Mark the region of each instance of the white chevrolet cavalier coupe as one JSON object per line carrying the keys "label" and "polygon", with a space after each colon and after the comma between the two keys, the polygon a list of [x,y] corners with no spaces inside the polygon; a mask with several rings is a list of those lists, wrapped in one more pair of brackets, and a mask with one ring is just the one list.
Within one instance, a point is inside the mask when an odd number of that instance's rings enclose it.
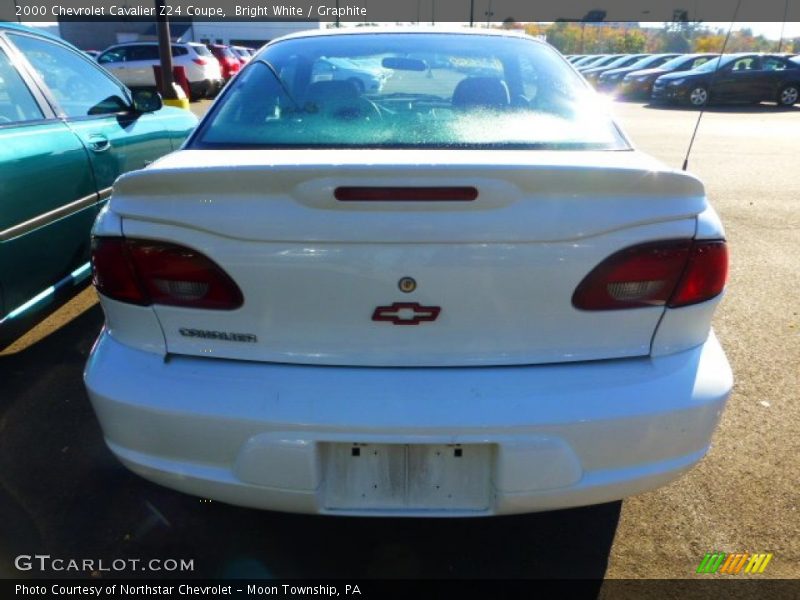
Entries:
{"label": "white chevrolet cavalier coupe", "polygon": [[[547,44],[507,32],[363,29],[304,33],[274,41],[259,52],[223,93],[181,150],[119,180],[94,229],[92,269],[107,321],[84,373],[88,392],[110,449],[129,469],[164,486],[232,504],[285,511],[342,515],[468,516],[519,513],[606,502],[662,486],[693,467],[705,454],[732,386],[731,368],[709,325],[727,279],[727,251],[721,224],[697,178],[671,169],[634,149],[577,72]],[[346,80],[313,78],[316,63],[333,60],[373,64],[391,74],[379,91],[364,90]]]}

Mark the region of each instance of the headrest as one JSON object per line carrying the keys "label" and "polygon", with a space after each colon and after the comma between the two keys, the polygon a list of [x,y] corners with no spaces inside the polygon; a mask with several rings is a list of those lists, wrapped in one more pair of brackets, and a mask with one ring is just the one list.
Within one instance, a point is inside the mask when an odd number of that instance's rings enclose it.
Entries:
{"label": "headrest", "polygon": [[333,80],[329,81],[320,81],[312,83],[308,86],[306,96],[306,102],[321,103],[322,104],[339,101],[347,101],[356,99],[360,96],[358,88],[352,82],[343,80]]}
{"label": "headrest", "polygon": [[507,84],[497,77],[468,77],[459,82],[454,91],[452,99],[453,106],[460,107],[471,107],[475,106],[488,107],[507,107],[510,103],[510,96]]}

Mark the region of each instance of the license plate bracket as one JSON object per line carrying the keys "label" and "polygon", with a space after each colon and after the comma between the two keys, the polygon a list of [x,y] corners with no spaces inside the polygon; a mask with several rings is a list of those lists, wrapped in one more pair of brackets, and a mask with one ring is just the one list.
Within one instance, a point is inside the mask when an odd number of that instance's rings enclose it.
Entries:
{"label": "license plate bracket", "polygon": [[325,443],[323,448],[324,472],[323,504],[328,510],[449,510],[484,511],[489,508],[491,499],[491,468],[492,446],[488,444],[397,444]]}

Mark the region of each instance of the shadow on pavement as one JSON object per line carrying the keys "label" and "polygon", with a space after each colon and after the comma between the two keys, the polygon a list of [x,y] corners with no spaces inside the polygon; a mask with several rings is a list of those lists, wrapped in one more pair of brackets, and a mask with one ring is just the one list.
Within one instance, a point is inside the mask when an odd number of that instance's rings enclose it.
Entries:
{"label": "shadow on pavement", "polygon": [[18,339],[40,324],[88,287],[90,281],[86,280],[77,285],[59,291],[49,297],[49,301],[28,311],[4,325],[0,331],[0,352],[12,345]]}
{"label": "shadow on pavement", "polygon": [[603,578],[619,517],[621,502],[591,507],[519,516],[473,519],[369,519],[314,517],[255,512],[215,506],[213,515],[219,511],[231,522],[228,532],[247,532],[246,536],[232,536],[227,557],[219,563],[225,576],[260,574],[280,577],[493,578]]}
{"label": "shadow on pavement", "polygon": [[[82,373],[90,348],[102,324],[102,311],[96,305],[39,342],[15,355],[0,357],[4,393],[0,399],[0,512],[0,553],[0,577],[24,577],[49,575],[13,570],[14,555],[45,553],[64,558],[143,559],[159,558],[194,559],[194,571],[182,573],[125,572],[117,575],[149,577],[346,577],[351,578],[390,577],[603,578],[620,514],[621,502],[555,512],[483,519],[361,519],[292,515],[239,508],[206,501],[153,485],[126,471],[107,450],[83,386]],[[57,576],[87,574],[61,572]]]}

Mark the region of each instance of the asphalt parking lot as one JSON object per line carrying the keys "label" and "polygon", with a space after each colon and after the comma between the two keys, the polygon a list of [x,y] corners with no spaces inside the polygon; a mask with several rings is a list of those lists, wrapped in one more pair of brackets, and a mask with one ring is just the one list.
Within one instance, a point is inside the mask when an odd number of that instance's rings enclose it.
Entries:
{"label": "asphalt parking lot", "polygon": [[[731,253],[731,275],[727,295],[715,316],[715,328],[732,364],[737,383],[709,455],[687,476],[660,490],[603,506],[522,516],[472,520],[367,520],[297,516],[242,509],[202,500],[155,486],[127,472],[107,451],[81,382],[82,367],[103,321],[93,289],[85,290],[0,354],[0,516],[0,577],[21,576],[13,567],[14,555],[44,553],[67,557],[166,557],[195,559],[193,576],[358,577],[540,577],[689,578],[706,552],[769,552],[775,555],[763,577],[800,578],[800,436],[796,435],[800,416],[800,308],[796,299],[800,270],[800,153],[797,148],[800,108],[782,110],[768,105],[711,109],[705,114],[688,168],[702,178],[727,230]],[[698,114],[692,110],[651,108],[640,103],[614,103],[613,110],[636,146],[676,167],[680,166]],[[208,109],[206,102],[191,105],[197,113]]]}

